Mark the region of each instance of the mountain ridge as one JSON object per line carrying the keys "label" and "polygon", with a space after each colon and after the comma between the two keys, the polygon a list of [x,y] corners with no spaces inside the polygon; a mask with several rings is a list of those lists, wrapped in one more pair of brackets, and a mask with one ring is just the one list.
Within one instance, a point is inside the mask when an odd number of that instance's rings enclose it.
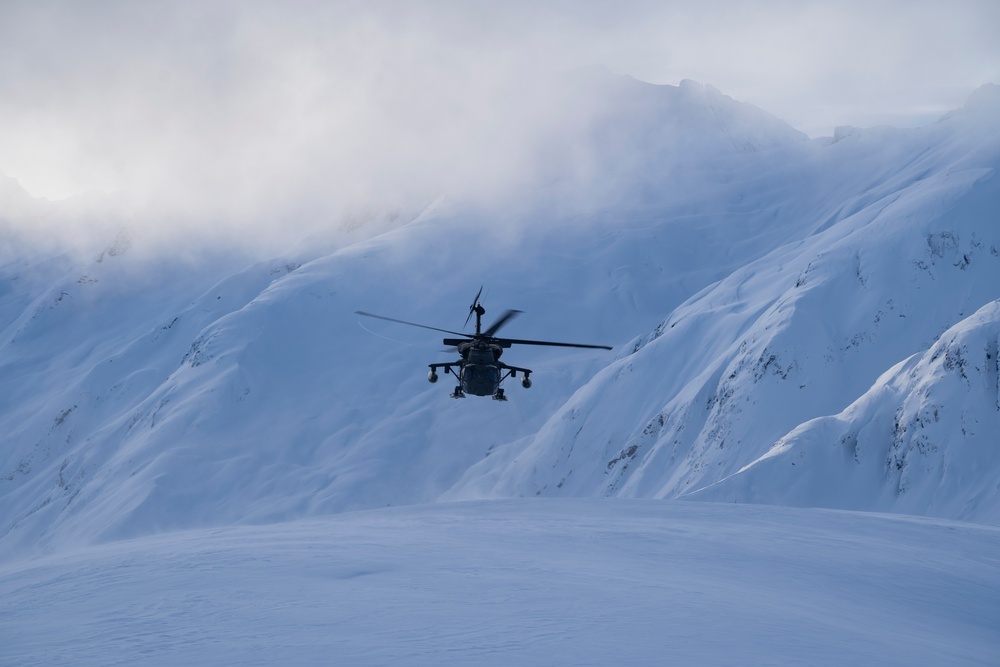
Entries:
{"label": "mountain ridge", "polygon": [[[629,495],[658,498],[680,497],[737,475],[802,423],[839,413],[870,390],[886,370],[933,345],[936,337],[996,297],[998,123],[988,113],[959,113],[924,129],[852,134],[834,142],[794,138],[750,152],[721,142],[711,120],[679,139],[669,132],[648,143],[641,124],[625,146],[649,148],[637,158],[511,191],[510,201],[494,209],[454,196],[417,213],[375,223],[392,228],[369,238],[310,243],[266,260],[223,250],[185,261],[150,256],[141,229],[94,259],[62,258],[26,283],[33,264],[25,259],[3,265],[0,432],[6,433],[0,466],[0,551],[15,553],[200,526],[268,522],[354,509],[446,499],[546,495]],[[425,383],[426,363],[440,360],[437,336],[358,320],[350,314],[360,309],[458,329],[472,287],[483,284],[490,313],[515,306],[528,312],[510,328],[519,338],[578,339],[617,345],[615,353],[513,350],[506,354],[536,371],[531,392],[512,391],[509,403],[447,399],[447,389]],[[558,137],[554,144],[598,156],[621,150],[595,127],[627,131],[631,111]],[[967,517],[995,524],[995,508],[985,503]],[[603,179],[602,191],[570,196]],[[752,128],[766,135],[781,122]]]}

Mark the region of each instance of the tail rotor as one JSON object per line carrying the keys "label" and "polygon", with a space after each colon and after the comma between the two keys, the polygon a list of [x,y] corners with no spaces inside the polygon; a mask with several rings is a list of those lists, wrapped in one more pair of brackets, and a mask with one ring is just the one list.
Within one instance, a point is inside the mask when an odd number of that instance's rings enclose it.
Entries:
{"label": "tail rotor", "polygon": [[483,290],[483,286],[481,286],[469,309],[469,313],[465,322],[463,328],[467,326],[474,312],[477,316],[476,321],[476,330],[477,336],[480,332],[480,327],[481,317],[486,311],[480,304],[479,300]]}

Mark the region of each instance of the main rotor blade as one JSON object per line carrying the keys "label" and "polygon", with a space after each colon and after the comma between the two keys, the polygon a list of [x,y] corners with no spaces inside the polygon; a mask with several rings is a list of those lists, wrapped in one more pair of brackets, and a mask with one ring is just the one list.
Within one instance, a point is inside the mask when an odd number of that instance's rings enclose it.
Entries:
{"label": "main rotor blade", "polygon": [[502,314],[484,333],[487,336],[491,337],[512,318],[523,312],[519,310],[509,309]]}
{"label": "main rotor blade", "polygon": [[449,351],[453,351],[461,345],[471,342],[471,341],[475,339],[468,338],[464,339],[457,339],[445,338],[442,343],[452,349],[447,350]]}
{"label": "main rotor blade", "polygon": [[599,345],[570,343],[546,341],[525,340],[519,339],[498,338],[494,341],[499,343],[545,346],[570,347],[578,348],[601,349],[611,350],[613,348],[609,346]]}
{"label": "main rotor blade", "polygon": [[456,332],[439,328],[388,317],[362,311],[355,311],[356,314],[377,319],[404,324],[416,327],[467,337],[467,335],[460,332]]}

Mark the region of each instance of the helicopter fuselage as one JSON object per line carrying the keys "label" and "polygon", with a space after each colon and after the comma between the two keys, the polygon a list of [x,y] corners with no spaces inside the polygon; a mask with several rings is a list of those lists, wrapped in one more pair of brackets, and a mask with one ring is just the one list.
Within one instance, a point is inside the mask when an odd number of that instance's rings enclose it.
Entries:
{"label": "helicopter fuselage", "polygon": [[498,345],[492,345],[485,343],[476,342],[459,347],[459,351],[462,355],[463,361],[460,372],[460,382],[464,392],[477,396],[491,396],[497,393],[501,380],[501,369],[498,360],[502,350]]}
{"label": "helicopter fuselage", "polygon": [[522,385],[526,388],[531,386],[530,369],[510,366],[498,360],[506,345],[479,339],[468,341],[458,341],[454,339],[445,339],[444,344],[455,345],[462,357],[454,362],[429,364],[428,378],[432,383],[438,380],[437,368],[452,374],[460,381],[452,396],[458,398],[470,394],[476,396],[491,396],[498,400],[506,400],[500,384],[508,377],[515,377],[520,371]]}

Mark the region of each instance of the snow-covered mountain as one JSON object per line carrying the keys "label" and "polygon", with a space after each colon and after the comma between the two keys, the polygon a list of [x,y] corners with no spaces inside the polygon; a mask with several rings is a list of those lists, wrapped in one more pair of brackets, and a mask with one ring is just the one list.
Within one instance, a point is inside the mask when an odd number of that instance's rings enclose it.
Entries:
{"label": "snow-covered mountain", "polygon": [[[984,87],[962,110],[919,130],[841,128],[832,138],[811,140],[773,117],[697,83],[660,87],[592,71],[569,83],[572,103],[547,132],[526,140],[524,176],[486,198],[451,192],[416,212],[368,216],[325,238],[290,239],[289,249],[256,254],[219,247],[154,250],[140,227],[110,237],[88,256],[37,251],[7,227],[0,288],[0,553],[10,554],[188,527],[268,522],[363,508],[451,499],[548,495],[682,497],[908,512],[997,524],[997,342],[1000,289],[1000,121],[1000,88]],[[505,330],[510,336],[614,344],[616,352],[512,348],[504,359],[535,370],[532,390],[510,389],[508,402],[448,398],[449,387],[425,383],[426,363],[450,359],[433,332],[355,317],[360,309],[457,331],[480,284],[491,315],[511,307],[526,311]]]}
{"label": "snow-covered mountain", "polygon": [[[794,196],[801,234],[742,267],[674,310],[651,334],[633,342],[623,355],[566,403],[537,433],[474,466],[455,492],[459,495],[594,494],[658,497],[686,496],[754,502],[900,511],[992,522],[1000,519],[1000,490],[995,481],[997,439],[1000,393],[997,383],[997,300],[1000,281],[1000,183],[998,179],[997,88],[982,90],[964,111],[923,130],[841,130],[833,144],[810,143],[769,157],[809,164],[826,182],[807,182]],[[839,414],[835,426],[817,418]]]}

